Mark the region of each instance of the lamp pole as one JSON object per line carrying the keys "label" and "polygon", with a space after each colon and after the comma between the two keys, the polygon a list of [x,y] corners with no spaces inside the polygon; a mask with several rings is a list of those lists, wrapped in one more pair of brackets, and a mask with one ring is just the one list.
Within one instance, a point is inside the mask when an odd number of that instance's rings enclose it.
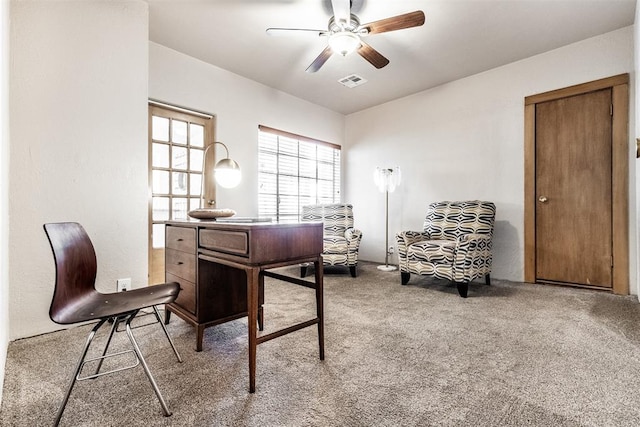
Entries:
{"label": "lamp pole", "polygon": [[393,271],[397,269],[397,267],[389,264],[389,212],[388,214],[389,206],[389,192],[395,190],[395,188],[400,182],[400,170],[399,166],[394,168],[377,168],[374,176],[376,184],[380,190],[385,192],[385,265],[381,265],[377,267],[379,270],[386,271]]}
{"label": "lamp pole", "polygon": [[385,270],[389,269],[388,261],[389,253],[389,246],[388,242],[389,232],[388,206],[389,197],[389,193],[388,188],[385,192],[385,203],[386,221],[385,236],[386,234],[385,247]]}

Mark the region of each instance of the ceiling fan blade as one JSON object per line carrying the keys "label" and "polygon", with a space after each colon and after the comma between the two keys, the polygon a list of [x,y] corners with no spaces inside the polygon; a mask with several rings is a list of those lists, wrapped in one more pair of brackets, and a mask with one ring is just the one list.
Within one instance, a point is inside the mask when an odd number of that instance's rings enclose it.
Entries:
{"label": "ceiling fan blade", "polygon": [[267,34],[273,36],[288,36],[292,35],[321,36],[326,35],[327,31],[325,30],[304,29],[290,28],[268,28],[266,31]]}
{"label": "ceiling fan blade", "polygon": [[425,21],[425,15],[421,10],[412,12],[392,17],[376,21],[366,24],[360,26],[360,29],[366,29],[369,34],[374,34],[392,31],[414,27],[423,25]]}
{"label": "ceiling fan blade", "polygon": [[361,41],[361,46],[358,48],[357,53],[378,69],[385,67],[389,62],[389,60],[369,45]]}
{"label": "ceiling fan blade", "polygon": [[327,46],[320,54],[311,64],[306,70],[306,72],[311,73],[318,71],[320,69],[333,53],[330,47]]}
{"label": "ceiling fan blade", "polygon": [[350,0],[331,0],[334,16],[336,22],[340,23],[341,21],[345,23],[345,27],[348,27],[350,24],[350,10],[351,4]]}

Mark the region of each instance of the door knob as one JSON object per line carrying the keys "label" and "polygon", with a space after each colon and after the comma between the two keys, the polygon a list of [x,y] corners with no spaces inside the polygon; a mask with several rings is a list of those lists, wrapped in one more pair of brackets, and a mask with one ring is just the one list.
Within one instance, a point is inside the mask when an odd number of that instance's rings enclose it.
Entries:
{"label": "door knob", "polygon": [[538,200],[540,201],[538,202],[544,203],[548,201],[548,198],[544,196],[540,196]]}

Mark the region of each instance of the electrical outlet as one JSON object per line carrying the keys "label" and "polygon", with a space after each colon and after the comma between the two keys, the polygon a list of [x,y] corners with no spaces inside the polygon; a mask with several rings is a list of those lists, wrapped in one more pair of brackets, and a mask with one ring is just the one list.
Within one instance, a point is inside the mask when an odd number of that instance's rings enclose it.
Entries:
{"label": "electrical outlet", "polygon": [[131,278],[126,278],[122,279],[117,279],[117,290],[118,292],[131,290]]}
{"label": "electrical outlet", "polygon": [[394,246],[389,246],[388,250],[388,254],[393,254],[394,252]]}

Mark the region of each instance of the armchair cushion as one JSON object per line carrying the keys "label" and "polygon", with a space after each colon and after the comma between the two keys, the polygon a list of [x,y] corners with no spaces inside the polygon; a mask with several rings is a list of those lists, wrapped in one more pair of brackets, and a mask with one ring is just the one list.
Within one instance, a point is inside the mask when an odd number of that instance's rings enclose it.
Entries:
{"label": "armchair cushion", "polygon": [[455,250],[457,245],[457,241],[445,240],[424,240],[410,245],[407,250],[407,259],[414,261],[425,261],[433,263],[446,263],[453,264],[455,257]]}
{"label": "armchair cushion", "polygon": [[348,252],[348,242],[345,237],[335,236],[328,236],[323,239],[324,244],[323,253],[326,254],[344,254]]}

